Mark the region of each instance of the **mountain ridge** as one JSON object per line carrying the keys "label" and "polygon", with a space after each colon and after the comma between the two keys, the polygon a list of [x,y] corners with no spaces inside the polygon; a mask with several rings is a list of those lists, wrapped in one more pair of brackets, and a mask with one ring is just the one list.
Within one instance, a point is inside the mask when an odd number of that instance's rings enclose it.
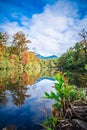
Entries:
{"label": "mountain ridge", "polygon": [[37,53],[34,54],[40,59],[48,59],[59,58],[55,55],[47,56],[43,56]]}

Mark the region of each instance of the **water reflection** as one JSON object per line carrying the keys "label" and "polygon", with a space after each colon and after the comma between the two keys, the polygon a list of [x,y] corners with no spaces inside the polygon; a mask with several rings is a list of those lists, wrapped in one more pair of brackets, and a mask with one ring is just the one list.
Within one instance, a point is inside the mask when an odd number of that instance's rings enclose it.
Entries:
{"label": "water reflection", "polygon": [[[56,70],[46,70],[40,71],[32,70],[30,73],[30,69],[28,72],[24,72],[22,73],[17,70],[7,70],[9,71],[3,70],[4,71],[0,71],[0,130],[7,128],[10,126],[12,126],[16,125],[17,129],[18,130],[40,130],[41,127],[38,125],[36,125],[45,119],[45,115],[39,108],[45,109],[44,108],[44,104],[42,100],[42,96],[43,96],[45,91],[49,91],[54,88],[51,87],[54,83],[55,82],[53,78],[52,78],[55,74],[58,71]],[[50,102],[48,101],[46,101],[46,108],[48,105],[48,109],[49,111]],[[50,78],[47,78],[48,77]]]}
{"label": "water reflection", "polygon": [[83,72],[77,72],[73,70],[72,72],[70,71],[65,72],[67,76],[69,79],[69,83],[72,84],[73,84],[79,87],[87,87],[87,71]]}
{"label": "water reflection", "polygon": [[[48,71],[45,70],[38,73],[38,71],[34,72],[36,71],[31,71],[30,73],[30,70],[27,74],[26,72],[21,73],[18,71],[11,70],[5,71],[7,70],[0,71],[0,103],[3,103],[5,106],[8,101],[7,95],[8,96],[6,93],[8,89],[10,93],[10,97],[11,97],[14,104],[18,106],[22,105],[24,103],[25,99],[31,97],[31,94],[26,94],[29,88],[28,85],[31,86],[36,82],[38,78],[43,77],[50,77],[54,76],[54,75],[56,72],[56,70],[52,70],[51,68],[51,72],[49,69]],[[35,84],[34,87],[35,89]],[[49,72],[50,71],[50,74]]]}
{"label": "water reflection", "polygon": [[[50,87],[53,86],[55,81],[53,77],[58,71],[57,69],[53,69],[45,70],[46,69],[39,70],[37,69],[33,70],[32,68],[32,72],[30,69],[28,72],[21,72],[17,70],[7,70],[0,71],[0,130],[2,130],[2,128],[5,128],[9,126],[15,126],[16,124],[17,130],[39,130],[42,128],[38,125],[37,124],[41,122],[45,119],[45,114],[38,108],[44,109],[44,102],[47,109],[47,111],[49,111],[51,104],[49,101],[50,100],[46,100],[42,99],[42,95],[43,96],[45,91],[50,92],[51,90],[54,91],[54,88]],[[67,72],[67,76],[68,74],[71,78],[70,82],[74,84],[75,82],[76,83],[74,78],[74,74],[70,75],[72,74],[69,72]],[[77,73],[75,76],[77,75],[80,82],[81,84],[81,75]],[[86,84],[85,82],[87,79],[87,78],[85,74],[84,83],[85,84]],[[72,82],[74,81],[74,83]]]}

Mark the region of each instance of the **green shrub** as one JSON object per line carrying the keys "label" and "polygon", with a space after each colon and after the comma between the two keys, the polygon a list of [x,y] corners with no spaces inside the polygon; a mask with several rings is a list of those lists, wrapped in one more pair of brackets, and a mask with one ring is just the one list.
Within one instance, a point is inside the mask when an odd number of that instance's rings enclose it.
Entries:
{"label": "green shrub", "polygon": [[[68,85],[68,82],[65,81],[68,80],[59,74],[56,74],[55,77],[57,82],[56,82],[54,87],[55,91],[56,92],[52,92],[52,91],[49,93],[45,92],[45,94],[44,98],[55,100],[55,104],[53,104],[53,112],[52,110],[53,117],[51,117],[51,121],[53,120],[53,118],[57,117],[57,122],[66,118],[66,115],[67,109],[71,109],[72,103],[75,101],[80,100],[84,100],[86,99],[86,95],[85,91],[81,88],[77,88],[73,85]],[[51,122],[51,127],[52,129],[52,125],[54,127],[52,124]],[[46,124],[45,122],[44,127]],[[46,120],[48,121],[47,118]],[[49,122],[50,124],[50,121]]]}

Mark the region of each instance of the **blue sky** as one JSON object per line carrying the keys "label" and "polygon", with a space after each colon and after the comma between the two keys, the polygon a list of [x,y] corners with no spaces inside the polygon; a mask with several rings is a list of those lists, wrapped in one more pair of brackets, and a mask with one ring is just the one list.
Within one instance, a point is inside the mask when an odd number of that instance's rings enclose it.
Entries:
{"label": "blue sky", "polygon": [[0,31],[7,32],[11,36],[15,33],[19,31],[23,31],[27,36],[28,33],[28,37],[32,42],[33,43],[29,44],[30,50],[31,50],[44,56],[55,55],[59,56],[72,46],[74,46],[76,42],[81,40],[80,36],[78,35],[78,31],[79,33],[84,27],[87,31],[87,0],[0,0]]}

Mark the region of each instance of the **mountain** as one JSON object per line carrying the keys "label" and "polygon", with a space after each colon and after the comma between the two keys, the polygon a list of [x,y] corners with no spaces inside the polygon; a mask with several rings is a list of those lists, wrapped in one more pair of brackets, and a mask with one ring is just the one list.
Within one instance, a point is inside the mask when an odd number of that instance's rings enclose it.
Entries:
{"label": "mountain", "polygon": [[36,56],[41,59],[48,59],[59,58],[57,56],[53,55],[45,57],[37,53],[35,53]]}

